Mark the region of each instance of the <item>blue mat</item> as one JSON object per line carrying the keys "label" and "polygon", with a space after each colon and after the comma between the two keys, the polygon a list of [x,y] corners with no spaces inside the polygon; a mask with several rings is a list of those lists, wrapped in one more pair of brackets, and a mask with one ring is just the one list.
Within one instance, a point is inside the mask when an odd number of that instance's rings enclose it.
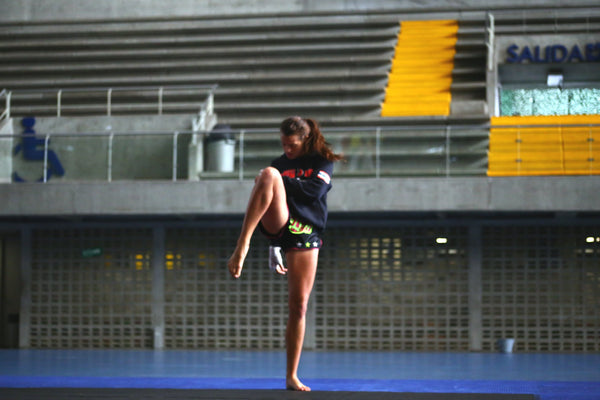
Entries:
{"label": "blue mat", "polygon": [[[600,354],[517,354],[455,353],[355,352],[306,352],[303,356],[300,374],[306,384],[316,391],[387,392],[399,393],[532,394],[543,400],[600,400]],[[0,350],[0,400],[4,400],[1,388],[81,388],[134,389],[253,390],[280,390],[286,385],[280,374],[285,366],[285,352],[220,351],[40,350]]]}
{"label": "blue mat", "polygon": [[34,388],[32,389],[2,389],[1,393],[3,400],[72,400],[108,400],[131,399],[158,400],[438,400],[537,400],[536,396],[532,395],[512,394],[467,394],[445,393],[412,393],[378,392],[324,391],[315,391],[302,393],[283,390],[245,390],[223,389],[219,390],[203,389],[108,389],[58,388]]}
{"label": "blue mat", "polygon": [[[308,379],[304,382],[316,391],[388,392],[403,393],[424,393],[433,394],[440,393],[471,394],[533,394],[541,400],[600,400],[600,382],[559,382],[537,381],[489,381],[479,380],[475,381],[461,380],[402,380]],[[283,388],[285,382],[281,379],[210,378],[146,377],[121,377],[49,376],[0,376],[0,395],[3,388],[89,388],[130,389],[189,389],[218,390],[222,389],[237,390],[278,390]]]}

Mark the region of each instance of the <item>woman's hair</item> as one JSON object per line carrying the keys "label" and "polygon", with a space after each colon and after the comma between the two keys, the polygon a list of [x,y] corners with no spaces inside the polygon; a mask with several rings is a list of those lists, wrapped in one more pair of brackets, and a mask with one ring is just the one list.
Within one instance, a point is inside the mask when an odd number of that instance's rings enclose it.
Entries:
{"label": "woman's hair", "polygon": [[330,161],[337,161],[342,159],[342,156],[333,152],[329,144],[321,133],[319,124],[315,120],[308,118],[302,118],[298,116],[293,116],[285,119],[282,123],[280,129],[281,133],[286,136],[300,135],[303,141],[303,153],[305,154],[318,153],[326,159]]}

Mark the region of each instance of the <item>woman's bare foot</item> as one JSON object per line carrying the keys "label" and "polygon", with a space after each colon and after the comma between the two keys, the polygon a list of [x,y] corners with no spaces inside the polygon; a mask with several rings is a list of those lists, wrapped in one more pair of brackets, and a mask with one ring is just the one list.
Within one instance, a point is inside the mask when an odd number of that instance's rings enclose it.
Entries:
{"label": "woman's bare foot", "polygon": [[311,391],[310,387],[309,387],[305,385],[297,378],[290,378],[286,379],[286,388],[287,390],[300,391]]}
{"label": "woman's bare foot", "polygon": [[249,250],[249,245],[239,245],[239,243],[234,251],[228,262],[228,267],[231,275],[236,279],[240,277],[243,266],[243,264]]}

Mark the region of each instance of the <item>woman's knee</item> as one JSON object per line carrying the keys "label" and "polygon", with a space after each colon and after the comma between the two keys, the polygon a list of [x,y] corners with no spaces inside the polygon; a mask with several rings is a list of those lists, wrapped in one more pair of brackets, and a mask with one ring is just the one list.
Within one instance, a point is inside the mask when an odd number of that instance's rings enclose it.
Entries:
{"label": "woman's knee", "polygon": [[292,299],[289,303],[289,319],[301,319],[305,317],[307,312],[308,306],[308,297],[302,298]]}
{"label": "woman's knee", "polygon": [[262,170],[260,175],[263,176],[268,179],[281,179],[281,174],[276,168],[268,166],[270,167],[267,167]]}
{"label": "woman's knee", "polygon": [[275,168],[273,167],[268,167],[266,168],[261,170],[254,181],[258,184],[261,183],[271,183],[282,180],[281,179],[281,175],[279,171]]}

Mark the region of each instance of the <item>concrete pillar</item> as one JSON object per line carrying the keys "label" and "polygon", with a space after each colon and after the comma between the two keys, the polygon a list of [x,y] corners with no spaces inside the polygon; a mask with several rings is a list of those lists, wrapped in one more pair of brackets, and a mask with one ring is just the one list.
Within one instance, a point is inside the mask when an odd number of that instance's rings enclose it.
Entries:
{"label": "concrete pillar", "polygon": [[165,281],[164,271],[165,259],[165,229],[162,227],[155,227],[153,231],[152,273],[152,315],[153,337],[153,348],[159,350],[164,349],[164,343],[165,321],[164,315],[165,297],[164,293]]}
{"label": "concrete pillar", "polygon": [[468,282],[469,292],[468,296],[469,316],[469,349],[472,351],[482,351],[482,254],[482,242],[481,238],[482,230],[481,226],[477,225],[469,226],[468,237]]}
{"label": "concrete pillar", "polygon": [[30,329],[31,307],[31,295],[32,255],[32,233],[30,228],[23,228],[21,231],[21,283],[22,287],[21,294],[21,299],[19,323],[19,348],[30,348]]}

